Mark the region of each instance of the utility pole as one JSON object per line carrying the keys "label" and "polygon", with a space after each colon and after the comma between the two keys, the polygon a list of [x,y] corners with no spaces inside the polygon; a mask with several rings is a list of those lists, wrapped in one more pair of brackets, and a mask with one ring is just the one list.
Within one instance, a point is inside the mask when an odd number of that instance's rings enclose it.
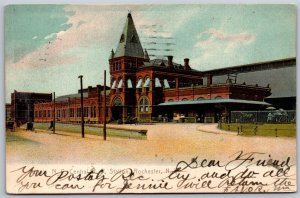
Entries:
{"label": "utility pole", "polygon": [[55,133],[55,122],[56,118],[55,105],[55,92],[53,92],[53,133]]}
{"label": "utility pole", "polygon": [[104,95],[103,93],[104,97],[104,116],[103,131],[104,141],[106,141],[106,70],[104,70]]}
{"label": "utility pole", "polygon": [[27,103],[27,122],[30,122],[30,118],[29,120],[30,116],[30,110],[29,103]]}
{"label": "utility pole", "polygon": [[81,98],[81,124],[82,138],[84,138],[84,121],[83,106],[83,85],[82,80],[83,76],[81,75],[77,77],[80,78],[80,82]]}

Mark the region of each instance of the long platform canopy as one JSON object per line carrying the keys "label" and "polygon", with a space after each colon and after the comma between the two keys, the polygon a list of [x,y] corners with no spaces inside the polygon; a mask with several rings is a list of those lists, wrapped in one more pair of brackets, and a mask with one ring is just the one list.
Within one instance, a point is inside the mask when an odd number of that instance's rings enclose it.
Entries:
{"label": "long platform canopy", "polygon": [[272,105],[268,103],[263,101],[255,101],[249,100],[231,99],[212,99],[210,100],[203,100],[185,101],[178,101],[166,102],[158,104],[158,106],[166,106],[183,105],[189,105],[206,104],[217,104],[232,103],[245,104],[262,105],[263,105],[267,106]]}

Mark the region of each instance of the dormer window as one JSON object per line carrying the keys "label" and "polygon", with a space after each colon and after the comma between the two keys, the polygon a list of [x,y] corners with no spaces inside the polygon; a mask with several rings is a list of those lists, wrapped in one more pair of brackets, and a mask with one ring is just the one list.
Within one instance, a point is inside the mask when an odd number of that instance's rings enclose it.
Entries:
{"label": "dormer window", "polygon": [[125,41],[124,34],[122,34],[120,39],[120,43],[124,42]]}
{"label": "dormer window", "polygon": [[137,43],[137,40],[134,34],[131,38],[130,42],[135,43]]}

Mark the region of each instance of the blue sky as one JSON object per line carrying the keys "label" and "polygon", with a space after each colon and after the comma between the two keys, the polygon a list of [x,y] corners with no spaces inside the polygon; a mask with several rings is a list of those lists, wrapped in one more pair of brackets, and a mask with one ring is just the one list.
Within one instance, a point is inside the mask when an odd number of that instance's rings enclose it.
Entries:
{"label": "blue sky", "polygon": [[79,87],[78,75],[84,75],[84,87],[103,83],[103,70],[108,68],[108,58],[111,50],[116,48],[128,11],[130,9],[143,46],[153,58],[173,54],[175,62],[182,63],[184,58],[189,58],[192,68],[200,70],[206,70],[251,63],[292,57],[296,56],[296,8],[291,5],[165,5],[97,6],[61,5],[28,5],[26,6],[10,6],[5,8],[5,55],[6,77],[6,101],[10,101],[10,93],[14,90],[40,92],[51,92],[55,91],[57,96],[76,92]]}

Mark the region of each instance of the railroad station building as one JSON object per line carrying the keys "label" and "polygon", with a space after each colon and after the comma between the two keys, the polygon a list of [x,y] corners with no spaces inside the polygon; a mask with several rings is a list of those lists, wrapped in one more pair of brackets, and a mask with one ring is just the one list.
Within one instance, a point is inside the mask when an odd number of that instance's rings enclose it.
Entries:
{"label": "railroad station building", "polygon": [[[179,63],[173,62],[173,56],[168,56],[161,59],[150,59],[147,50],[142,47],[141,43],[130,12],[128,15],[116,49],[111,51],[109,62],[110,84],[106,89],[106,94],[101,84],[94,87],[89,86],[88,88],[83,90],[84,100],[83,114],[87,123],[102,123],[106,116],[106,121],[115,122],[117,121],[125,123],[128,117],[135,118],[140,122],[161,121],[171,121],[181,117],[185,117],[187,122],[216,122],[221,119],[227,120],[230,115],[230,112],[234,110],[261,110],[266,108],[270,104],[265,102],[265,98],[271,95],[271,87],[267,85],[261,85],[255,84],[251,85],[244,83],[239,84],[229,71],[224,69],[201,72],[192,68],[189,62],[189,58],[186,58]],[[59,97],[56,99],[54,112],[54,105],[53,101],[34,104],[34,122],[50,122],[53,118],[53,112],[57,121],[66,123],[71,122],[81,122],[80,90],[78,93]],[[237,68],[245,70],[271,64],[270,62],[266,62],[242,66]],[[214,76],[228,74],[228,78],[223,83],[213,83]],[[274,61],[272,64],[284,65],[293,64],[294,59]],[[104,106],[104,97],[106,97],[107,105],[107,115],[103,116]]]}

